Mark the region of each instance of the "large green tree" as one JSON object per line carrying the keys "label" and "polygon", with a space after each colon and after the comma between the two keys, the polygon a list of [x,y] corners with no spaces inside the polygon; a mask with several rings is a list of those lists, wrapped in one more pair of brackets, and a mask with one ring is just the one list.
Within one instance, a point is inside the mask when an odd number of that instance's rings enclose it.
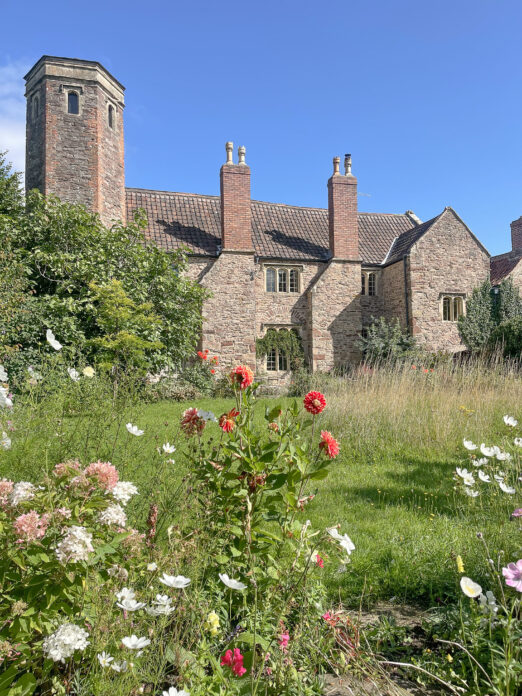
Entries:
{"label": "large green tree", "polygon": [[[185,276],[186,256],[183,250],[168,254],[146,241],[144,234],[146,219],[140,212],[126,225],[118,222],[109,229],[102,224],[98,216],[87,211],[83,206],[64,203],[54,197],[45,198],[37,191],[30,192],[24,201],[21,191],[19,175],[13,174],[4,156],[0,155],[0,249],[9,251],[0,255],[0,278],[6,279],[0,287],[0,328],[5,324],[7,341],[0,339],[0,359],[23,365],[34,361],[38,351],[49,349],[45,344],[45,330],[50,327],[62,344],[74,347],[75,351],[91,357],[97,343],[92,340],[103,335],[102,322],[96,321],[96,310],[100,305],[95,299],[103,287],[118,280],[124,294],[137,306],[147,302],[160,323],[154,339],[158,347],[148,353],[149,369],[178,366],[194,349],[201,329],[201,306],[206,290]],[[17,305],[17,296],[27,306],[28,312],[22,316],[13,310],[3,311],[10,304],[2,302],[2,289],[6,284],[13,296],[10,306]],[[16,355],[9,348],[14,341],[19,347]],[[148,341],[149,335],[138,336]],[[137,335],[144,329],[137,327]]]}

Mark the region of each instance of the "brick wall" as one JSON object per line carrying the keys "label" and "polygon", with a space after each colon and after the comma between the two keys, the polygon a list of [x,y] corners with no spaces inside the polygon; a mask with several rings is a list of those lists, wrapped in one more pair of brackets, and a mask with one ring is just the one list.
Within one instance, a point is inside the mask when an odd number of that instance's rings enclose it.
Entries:
{"label": "brick wall", "polygon": [[521,217],[511,223],[511,231],[512,247],[512,251],[522,252],[522,217]]}
{"label": "brick wall", "polygon": [[329,247],[333,258],[359,260],[358,224],[357,219],[357,179],[353,176],[346,176],[335,174],[328,181],[329,240]]}
{"label": "brick wall", "polygon": [[251,234],[250,168],[244,164],[224,164],[220,171],[222,242],[223,249],[252,251],[253,247]]}

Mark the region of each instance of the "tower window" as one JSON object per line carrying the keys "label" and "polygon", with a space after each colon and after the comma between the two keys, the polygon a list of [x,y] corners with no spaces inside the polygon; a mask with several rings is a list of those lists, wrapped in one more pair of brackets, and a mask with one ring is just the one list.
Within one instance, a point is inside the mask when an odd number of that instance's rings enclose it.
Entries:
{"label": "tower window", "polygon": [[75,92],[69,92],[68,95],[67,107],[68,113],[73,114],[79,114],[79,95]]}
{"label": "tower window", "polygon": [[109,105],[108,110],[108,125],[110,128],[114,128],[114,107],[111,105]]}

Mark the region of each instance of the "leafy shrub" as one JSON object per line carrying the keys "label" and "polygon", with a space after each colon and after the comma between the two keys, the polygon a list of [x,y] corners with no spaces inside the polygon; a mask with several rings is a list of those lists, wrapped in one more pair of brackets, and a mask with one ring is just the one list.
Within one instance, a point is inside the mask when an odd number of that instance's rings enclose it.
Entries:
{"label": "leafy shrub", "polygon": [[522,359],[522,315],[503,322],[496,327],[492,332],[489,339],[489,345],[494,350],[497,346],[501,348],[504,356],[517,359]]}
{"label": "leafy shrub", "polygon": [[402,330],[398,319],[387,321],[382,317],[372,320],[365,336],[361,336],[359,340],[359,346],[366,360],[371,363],[387,361],[394,361],[401,360],[410,355],[415,345],[415,338],[407,332]]}

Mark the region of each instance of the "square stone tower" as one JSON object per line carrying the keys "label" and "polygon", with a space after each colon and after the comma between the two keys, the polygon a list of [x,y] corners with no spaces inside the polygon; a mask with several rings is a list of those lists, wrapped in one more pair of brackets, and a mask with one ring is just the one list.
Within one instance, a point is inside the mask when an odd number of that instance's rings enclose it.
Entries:
{"label": "square stone tower", "polygon": [[37,188],[45,195],[56,194],[62,201],[83,204],[90,210],[99,214],[104,224],[108,225],[115,220],[125,220],[124,153],[123,127],[124,87],[98,62],[49,56],[43,56],[26,75],[26,190]]}

